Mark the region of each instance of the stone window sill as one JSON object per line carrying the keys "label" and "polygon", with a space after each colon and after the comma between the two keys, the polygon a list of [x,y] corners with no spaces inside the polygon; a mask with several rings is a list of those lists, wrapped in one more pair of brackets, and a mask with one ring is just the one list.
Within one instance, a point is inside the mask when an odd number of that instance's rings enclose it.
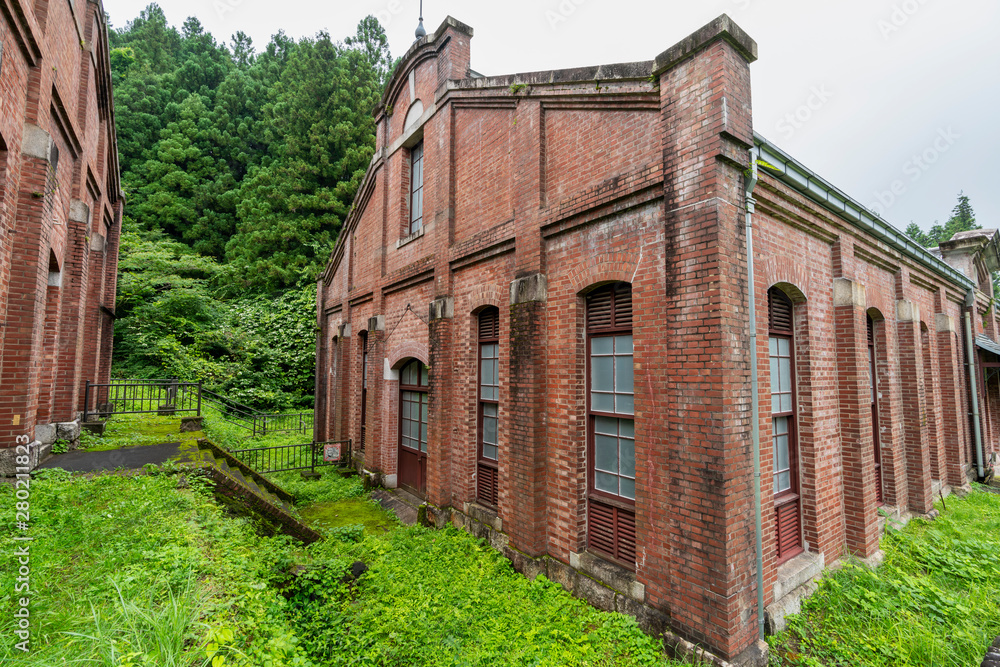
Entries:
{"label": "stone window sill", "polygon": [[406,237],[399,239],[396,243],[396,248],[398,249],[422,237],[424,234],[425,227],[421,227],[420,229]]}
{"label": "stone window sill", "polygon": [[578,554],[570,552],[570,566],[582,573],[617,591],[631,599],[641,603],[645,603],[645,586],[637,581],[635,572],[602,557],[588,552]]}
{"label": "stone window sill", "polygon": [[779,601],[787,594],[797,589],[822,573],[825,563],[823,554],[804,551],[802,553],[790,559],[778,567],[777,577],[774,586],[774,600]]}

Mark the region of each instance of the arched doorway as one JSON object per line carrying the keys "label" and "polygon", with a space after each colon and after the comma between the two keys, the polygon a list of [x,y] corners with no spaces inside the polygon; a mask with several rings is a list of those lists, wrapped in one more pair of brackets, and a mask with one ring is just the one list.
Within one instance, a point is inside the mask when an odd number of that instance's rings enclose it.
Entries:
{"label": "arched doorway", "polygon": [[421,362],[416,359],[409,361],[400,371],[398,471],[398,484],[423,497],[426,489],[427,430],[428,418],[428,368]]}

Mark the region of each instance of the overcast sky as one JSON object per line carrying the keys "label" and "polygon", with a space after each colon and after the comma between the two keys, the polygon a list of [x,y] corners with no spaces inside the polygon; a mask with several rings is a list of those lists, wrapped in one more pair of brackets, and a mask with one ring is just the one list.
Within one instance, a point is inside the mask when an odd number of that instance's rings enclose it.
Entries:
{"label": "overcast sky", "polygon": [[[722,13],[728,13],[759,45],[759,60],[751,65],[754,129],[902,230],[912,220],[925,229],[948,218],[961,189],[969,196],[980,225],[1000,228],[1000,113],[1000,49],[995,42],[1000,24],[1000,3],[995,0],[721,0],[640,2],[633,0],[559,0],[488,2],[425,0],[424,23],[429,33],[449,14],[473,27],[472,68],[491,75],[610,63],[649,60]],[[237,29],[250,34],[259,51],[278,29],[298,38],[326,29],[335,40],[353,34],[360,19],[373,13],[386,29],[394,57],[402,54],[412,42],[418,15],[418,0],[361,0],[321,3],[302,0],[166,0],[161,4],[170,22],[179,26],[187,16],[196,16],[219,41],[227,41]],[[146,0],[103,0],[113,26],[122,27],[147,4]]]}

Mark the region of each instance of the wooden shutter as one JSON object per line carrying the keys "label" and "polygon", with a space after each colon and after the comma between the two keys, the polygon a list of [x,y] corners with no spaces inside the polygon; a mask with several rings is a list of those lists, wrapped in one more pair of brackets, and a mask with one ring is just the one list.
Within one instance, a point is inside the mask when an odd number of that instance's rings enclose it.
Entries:
{"label": "wooden shutter", "polygon": [[621,562],[634,566],[636,553],[635,513],[596,501],[591,499],[588,510],[588,547]]}
{"label": "wooden shutter", "polygon": [[778,557],[779,561],[801,551],[799,512],[799,502],[795,500],[776,507],[776,529]]}
{"label": "wooden shutter", "polygon": [[477,496],[478,500],[494,507],[498,507],[498,470],[491,466],[479,462],[477,472]]}
{"label": "wooden shutter", "polygon": [[631,328],[632,324],[632,302],[631,285],[627,283],[617,283],[614,289],[614,326],[617,328]]}
{"label": "wooden shutter", "polygon": [[769,324],[770,331],[781,332],[789,334],[793,334],[792,307],[792,302],[785,294],[776,288],[771,288],[768,292]]}
{"label": "wooden shutter", "polygon": [[480,313],[479,318],[479,340],[499,339],[499,309],[495,308],[489,308]]}
{"label": "wooden shutter", "polygon": [[874,346],[874,323],[870,316],[867,319],[867,340],[869,346]]}
{"label": "wooden shutter", "polygon": [[611,327],[613,322],[612,303],[612,290],[608,289],[601,289],[588,296],[587,303],[587,326],[589,330],[600,329],[605,329]]}
{"label": "wooden shutter", "polygon": [[632,290],[630,284],[622,282],[606,286],[592,292],[587,298],[587,331],[617,329],[630,329],[632,325]]}

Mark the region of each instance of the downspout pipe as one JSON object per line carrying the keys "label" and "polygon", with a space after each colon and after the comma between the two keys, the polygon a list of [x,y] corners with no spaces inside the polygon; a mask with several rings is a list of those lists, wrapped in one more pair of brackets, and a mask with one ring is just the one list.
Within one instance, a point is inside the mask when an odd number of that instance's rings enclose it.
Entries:
{"label": "downspout pipe", "polygon": [[763,641],[765,636],[762,519],[761,451],[760,442],[757,331],[753,242],[752,238],[753,226],[752,216],[755,210],[755,199],[751,196],[758,180],[758,168],[759,150],[756,146],[750,150],[750,166],[746,182],[746,223],[747,279],[749,322],[751,393],[751,433],[754,474],[754,502],[757,614],[759,629],[759,638]]}
{"label": "downspout pipe", "polygon": [[983,480],[985,476],[982,439],[979,408],[979,397],[976,378],[975,349],[971,321],[971,313],[975,308],[975,292],[974,288],[967,291],[966,302],[966,310],[964,315],[967,351],[967,373],[970,385],[972,412],[973,420],[978,480]]}

